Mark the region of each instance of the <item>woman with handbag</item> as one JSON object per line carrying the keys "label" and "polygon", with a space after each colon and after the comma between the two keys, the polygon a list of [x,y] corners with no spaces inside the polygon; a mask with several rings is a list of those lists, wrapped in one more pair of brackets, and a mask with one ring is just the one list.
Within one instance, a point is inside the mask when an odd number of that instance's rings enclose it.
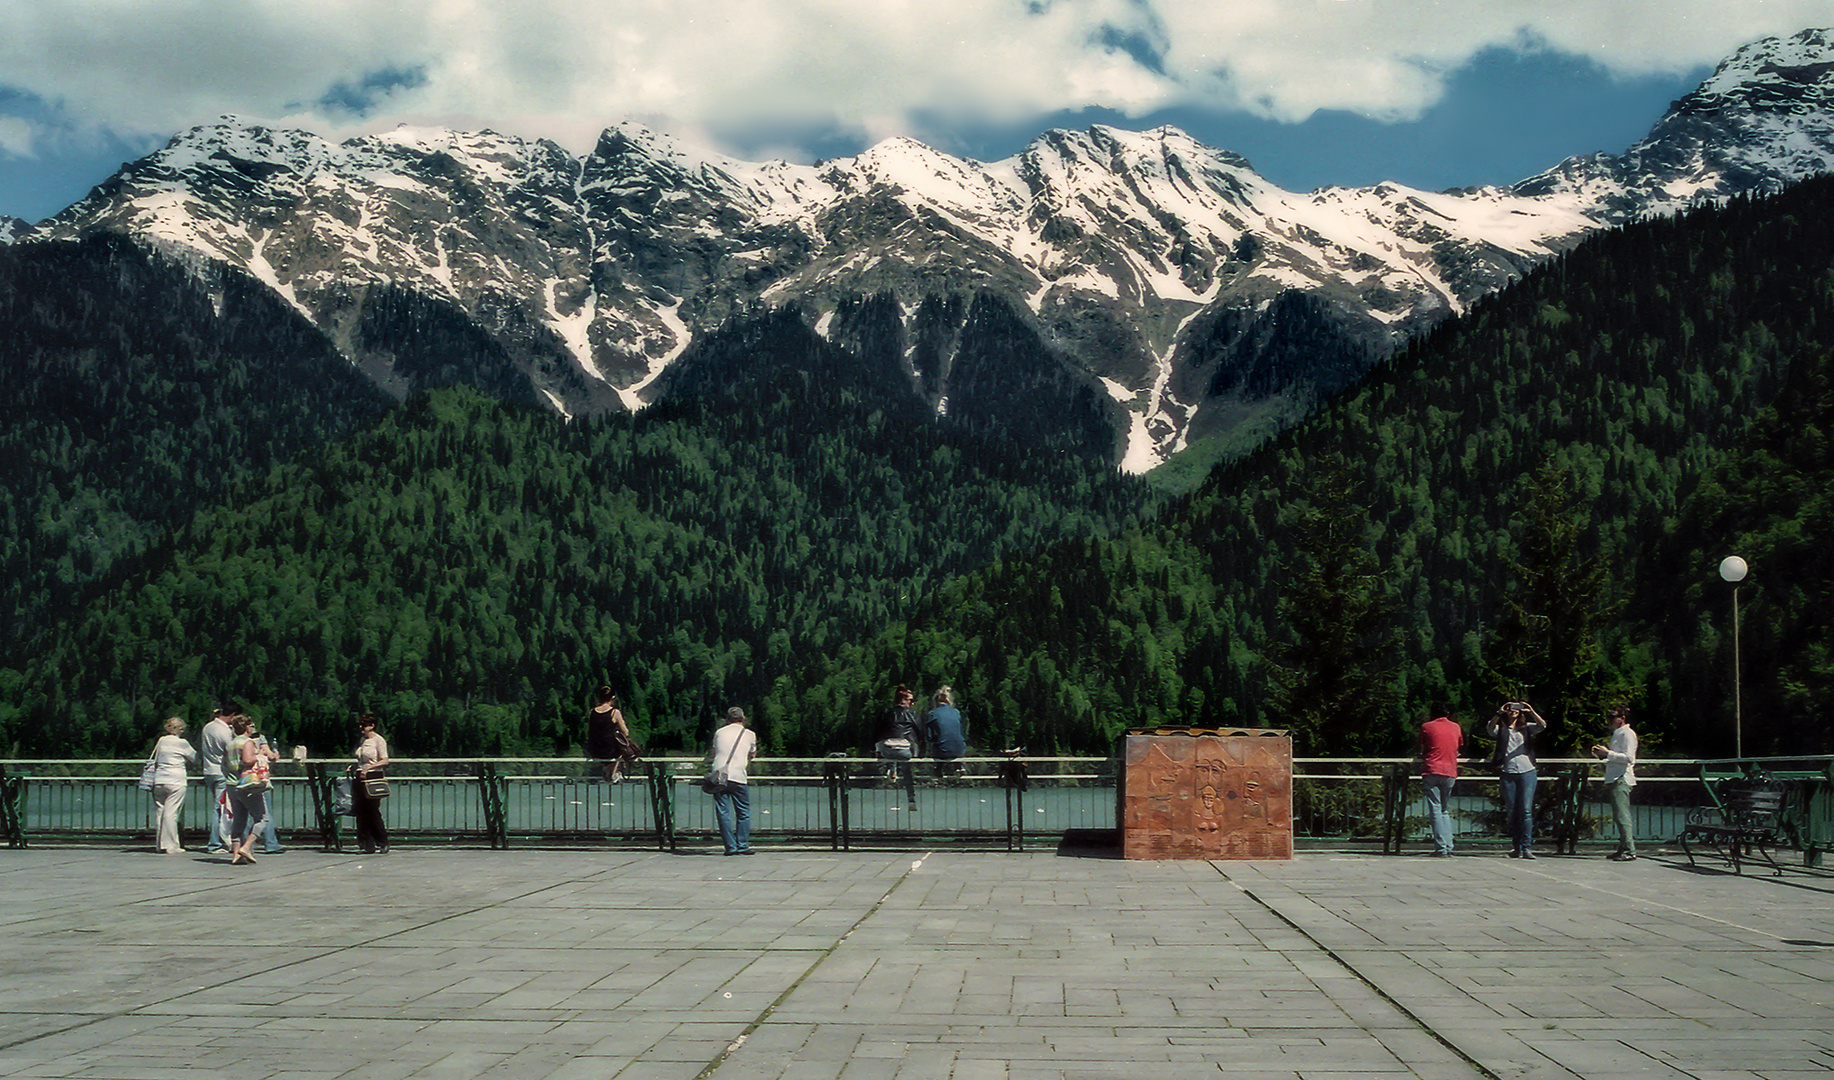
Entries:
{"label": "woman with handbag", "polygon": [[623,771],[628,765],[640,760],[640,752],[629,732],[628,726],[619,706],[619,699],[608,684],[598,688],[595,703],[588,715],[587,756],[599,761],[605,777],[609,783],[619,783],[623,778]]}
{"label": "woman with handbag", "polygon": [[188,726],[182,718],[173,715],[164,721],[164,733],[155,743],[148,764],[152,771],[151,795],[156,816],[156,848],[162,854],[179,854],[183,852],[179,837],[178,820],[185,800],[188,768],[197,760],[197,751],[183,736]]}
{"label": "woman with handbag", "polygon": [[270,786],[270,765],[279,755],[253,735],[251,719],[244,713],[231,718],[233,737],[225,754],[224,769],[228,781],[227,794],[231,814],[229,848],[232,864],[252,864],[257,861],[252,849],[255,838],[263,831],[267,816],[267,793]]}
{"label": "woman with handbag", "polygon": [[385,770],[390,763],[387,742],[376,731],[376,717],[365,712],[357,719],[360,741],[354,752],[355,762],[350,768],[353,777],[352,796],[359,852],[366,854],[387,854],[389,850],[388,832],[382,816],[381,805],[388,792]]}

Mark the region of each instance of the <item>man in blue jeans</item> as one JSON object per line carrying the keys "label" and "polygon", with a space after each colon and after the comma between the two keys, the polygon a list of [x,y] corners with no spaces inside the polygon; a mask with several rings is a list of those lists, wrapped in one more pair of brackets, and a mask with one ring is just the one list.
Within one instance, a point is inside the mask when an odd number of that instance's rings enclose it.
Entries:
{"label": "man in blue jeans", "polygon": [[726,769],[726,786],[714,796],[715,812],[726,856],[752,854],[750,843],[751,807],[749,795],[748,763],[756,754],[756,735],[746,727],[746,716],[741,708],[733,707],[727,710],[725,724],[715,732],[710,760],[713,767]]}
{"label": "man in blue jeans", "polygon": [[1419,734],[1422,765],[1422,783],[1427,803],[1434,846],[1433,857],[1450,857],[1453,851],[1452,823],[1446,805],[1457,775],[1457,765],[1464,739],[1462,728],[1450,718],[1451,705],[1439,703],[1431,711],[1431,718],[1422,727]]}
{"label": "man in blue jeans", "polygon": [[210,824],[208,840],[205,847],[207,853],[225,853],[227,849],[223,832],[222,796],[228,783],[223,771],[223,759],[234,734],[227,719],[239,710],[234,704],[226,704],[215,709],[212,719],[204,726],[200,735],[201,772],[210,793],[207,812]]}

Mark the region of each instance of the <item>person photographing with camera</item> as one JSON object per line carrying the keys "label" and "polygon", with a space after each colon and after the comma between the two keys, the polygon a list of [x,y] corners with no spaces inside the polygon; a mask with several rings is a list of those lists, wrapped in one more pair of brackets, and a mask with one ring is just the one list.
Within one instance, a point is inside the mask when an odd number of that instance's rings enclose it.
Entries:
{"label": "person photographing with camera", "polygon": [[1494,760],[1498,773],[1505,824],[1512,841],[1511,858],[1533,859],[1534,800],[1539,771],[1530,740],[1547,729],[1547,723],[1527,701],[1507,701],[1501,705],[1486,725],[1488,734],[1495,741]]}

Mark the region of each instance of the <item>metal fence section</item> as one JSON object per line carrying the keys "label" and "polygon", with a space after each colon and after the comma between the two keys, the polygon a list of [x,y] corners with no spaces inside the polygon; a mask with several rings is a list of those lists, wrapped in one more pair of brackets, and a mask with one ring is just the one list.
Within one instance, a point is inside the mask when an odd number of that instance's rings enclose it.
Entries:
{"label": "metal fence section", "polygon": [[[861,845],[949,842],[1015,849],[1080,833],[1111,833],[1118,828],[1119,761],[1112,758],[968,758],[956,763],[913,762],[914,800],[900,776],[872,758],[760,758],[752,763],[753,834],[762,842],[815,844],[841,850]],[[578,758],[393,759],[384,814],[392,839],[409,843],[527,845],[629,843],[668,848],[718,839],[712,799],[699,790],[704,758],[649,759],[617,785],[606,782],[595,763]],[[0,760],[0,833],[12,847],[38,842],[152,843],[154,824],[150,796],[135,787],[141,760]],[[1418,781],[1407,758],[1295,759],[1294,828],[1300,841],[1363,844],[1396,853],[1424,840],[1427,830]],[[352,838],[351,819],[337,813],[337,788],[348,759],[278,762],[269,804],[284,840],[342,850]],[[1615,842],[1615,829],[1590,759],[1542,759],[1537,799],[1537,833],[1551,848]],[[1682,834],[1690,815],[1711,809],[1699,760],[1640,761],[1636,805],[1638,841],[1662,842]],[[1467,771],[1453,791],[1454,830],[1461,843],[1502,842],[1495,776]],[[200,847],[209,825],[209,786],[193,780],[180,818],[182,842]],[[1834,781],[1831,762],[1792,759],[1793,777]],[[1719,773],[1730,767],[1764,768],[1756,761],[1711,763]]]}
{"label": "metal fence section", "polygon": [[[1571,853],[1582,843],[1616,845],[1618,831],[1603,790],[1598,763],[1590,758],[1540,758],[1535,803],[1535,836],[1554,850]],[[1683,833],[1690,816],[1711,803],[1700,779],[1700,761],[1689,759],[1643,759],[1636,766],[1638,782],[1632,808],[1638,842],[1668,842]],[[1428,842],[1427,812],[1415,763],[1388,759],[1364,759],[1385,769],[1384,850],[1395,854],[1410,844]],[[1503,841],[1498,777],[1488,772],[1463,771],[1448,802],[1455,843]]]}

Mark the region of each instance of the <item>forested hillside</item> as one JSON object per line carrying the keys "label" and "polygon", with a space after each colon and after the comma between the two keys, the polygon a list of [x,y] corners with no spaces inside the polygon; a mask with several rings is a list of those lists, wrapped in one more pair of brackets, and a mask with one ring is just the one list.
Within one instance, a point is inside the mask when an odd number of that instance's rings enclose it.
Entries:
{"label": "forested hillside", "polygon": [[[337,752],[354,709],[377,710],[404,753],[566,753],[580,742],[584,694],[603,680],[620,688],[638,735],[657,749],[696,747],[712,710],[737,701],[755,707],[772,684],[809,657],[832,654],[900,620],[921,593],[988,560],[1132,522],[1149,495],[1093,456],[1019,450],[881,403],[870,378],[846,367],[791,318],[747,360],[735,348],[720,379],[643,414],[571,423],[453,389],[418,397],[363,435],[280,466],[191,518],[164,543],[123,564],[14,662],[6,699],[7,742],[33,752],[130,752],[142,744],[154,716],[176,708],[197,716],[224,696],[247,701],[282,738]],[[764,716],[765,736],[779,749],[808,748],[826,728],[800,713]]]}
{"label": "forested hillside", "polygon": [[1147,530],[1064,548],[947,584],[906,625],[824,663],[775,699],[782,710],[851,716],[875,694],[870,673],[890,671],[950,680],[982,720],[986,741],[1100,750],[1119,727],[1166,722],[1290,727],[1301,753],[1403,752],[1421,708],[1443,694],[1476,721],[1506,695],[1526,694],[1555,722],[1543,749],[1568,750],[1597,736],[1602,705],[1628,700],[1653,750],[1731,753],[1727,591],[1713,574],[1719,558],[1740,547],[1757,568],[1745,591],[1747,625],[1770,619],[1771,629],[1747,637],[1744,716],[1747,753],[1826,747],[1827,621],[1818,604],[1829,595],[1827,371],[1834,329],[1834,180],[1818,178],[1768,201],[1744,200],[1599,236],[1411,347],[1302,425],[1226,468]]}
{"label": "forested hillside", "polygon": [[[1446,694],[1474,721],[1503,696],[1526,695],[1555,721],[1544,753],[1590,741],[1603,703],[1630,701],[1652,751],[1730,753],[1729,592],[1712,568],[1734,550],[1755,566],[1744,588],[1746,751],[1826,749],[1829,452],[1829,353],[1834,344],[1834,180],[1815,180],[1767,201],[1740,201],[1599,236],[1438,331],[1158,516],[1147,487],[1101,465],[1099,409],[1054,448],[1028,449],[935,416],[909,394],[902,369],[863,365],[785,313],[757,313],[684,358],[669,399],[637,416],[571,422],[455,389],[418,396],[396,411],[322,370],[323,354],[222,279],[179,288],[139,278],[145,255],[81,264],[95,295],[118,276],[121,303],[156,303],[170,330],[96,331],[69,289],[51,306],[15,289],[7,318],[37,330],[8,353],[8,543],[10,632],[0,666],[0,741],[21,753],[137,753],[159,716],[241,698],[283,739],[338,751],[352,711],[374,709],[404,754],[570,752],[587,690],[605,680],[623,691],[640,736],[658,750],[697,746],[713,708],[746,704],[774,753],[863,748],[891,683],[956,686],[977,746],[1104,752],[1122,728],[1164,722],[1291,727],[1303,754],[1400,752],[1425,701]],[[1073,401],[1074,387],[1037,384],[1055,402]]]}
{"label": "forested hillside", "polygon": [[0,247],[0,639],[15,648],[44,628],[46,618],[67,619],[81,591],[121,557],[152,545],[202,501],[223,495],[230,485],[310,446],[350,434],[380,416],[392,403],[282,301],[238,271],[174,262],[129,241],[97,236],[79,243]]}

